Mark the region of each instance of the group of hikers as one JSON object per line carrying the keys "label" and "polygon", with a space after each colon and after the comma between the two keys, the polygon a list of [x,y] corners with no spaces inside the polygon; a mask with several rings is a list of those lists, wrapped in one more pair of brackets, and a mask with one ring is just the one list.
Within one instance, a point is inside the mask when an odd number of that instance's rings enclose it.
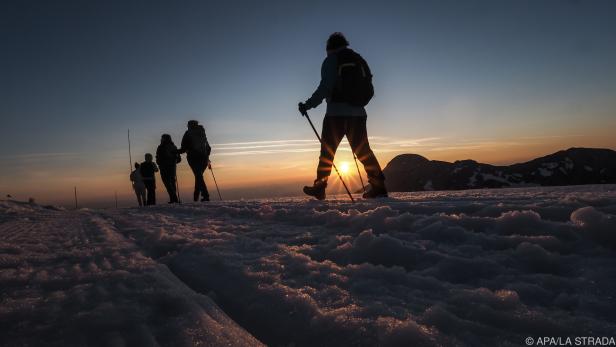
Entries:
{"label": "group of hikers", "polygon": [[[321,80],[316,90],[309,99],[298,104],[299,112],[311,122],[306,111],[320,105],[325,98],[327,105],[320,138],[321,148],[316,178],[312,186],[303,187],[304,193],[322,201],[326,196],[325,191],[332,168],[335,153],[343,137],[346,136],[353,152],[364,166],[368,177],[369,187],[363,194],[363,198],[374,198],[387,197],[384,174],[369,144],[366,126],[367,115],[365,107],[374,95],[371,70],[365,60],[357,53],[348,47],[349,43],[342,33],[336,32],[329,36],[326,46],[327,55],[321,66]],[[187,160],[195,177],[194,200],[209,201],[209,195],[202,175],[208,166],[211,149],[207,141],[204,128],[193,120],[188,122],[188,129],[184,135],[180,149],[176,147],[168,134],[163,134],[156,153],[156,165],[150,153],[145,155],[145,160],[142,164],[135,163],[135,169],[130,176],[140,205],[155,205],[155,173],[160,169],[160,174],[170,199],[169,203],[175,203],[179,201],[177,193],[176,166],[181,160],[180,154],[187,153]]]}
{"label": "group of hikers", "polygon": [[157,148],[155,162],[152,154],[146,153],[144,162],[135,164],[135,170],[131,172],[130,177],[139,205],[156,205],[156,182],[155,173],[158,171],[169,196],[169,203],[180,203],[177,181],[177,164],[181,162],[181,154],[186,153],[187,160],[195,178],[195,183],[193,195],[193,200],[209,201],[209,193],[203,175],[210,164],[209,157],[211,149],[207,139],[204,127],[195,120],[190,120],[187,125],[187,129],[182,139],[179,150],[169,134],[162,134],[160,144]]}

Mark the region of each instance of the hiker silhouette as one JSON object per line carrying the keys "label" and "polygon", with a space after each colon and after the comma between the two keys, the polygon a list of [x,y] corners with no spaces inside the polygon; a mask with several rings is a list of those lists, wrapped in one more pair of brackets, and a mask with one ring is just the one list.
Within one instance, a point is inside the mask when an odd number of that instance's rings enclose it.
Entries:
{"label": "hiker silhouette", "polygon": [[161,137],[161,142],[156,151],[156,162],[159,166],[161,178],[169,196],[169,203],[177,203],[179,202],[176,190],[176,166],[181,160],[179,152],[170,135],[164,133]]}
{"label": "hiker silhouette", "polygon": [[209,201],[209,194],[203,175],[209,164],[209,156],[211,152],[211,148],[207,140],[207,139],[204,127],[195,120],[190,120],[187,124],[187,128],[188,128],[183,136],[179,153],[187,153],[187,160],[195,178],[195,184],[193,196],[193,201],[198,201],[201,195],[201,201]]}
{"label": "hiker silhouette", "polygon": [[145,157],[145,161],[140,164],[140,171],[142,179],[146,188],[147,196],[146,205],[156,205],[156,197],[155,193],[156,185],[155,173],[159,171],[157,165],[153,161],[152,154],[146,152]]}
{"label": "hiker silhouette", "polygon": [[346,136],[354,153],[364,166],[371,188],[363,194],[364,198],[386,197],[387,193],[384,182],[385,178],[377,159],[371,149],[368,140],[366,125],[367,114],[364,108],[373,96],[372,75],[367,63],[361,56],[349,48],[349,43],[342,33],[335,32],[328,38],[326,46],[327,56],[322,63],[320,84],[310,98],[298,105],[300,113],[305,116],[307,110],[318,107],[326,98],[327,108],[323,123],[321,139],[321,147],[317,175],[313,186],[304,186],[304,192],[309,195],[321,200],[325,198],[325,191],[336,151],[343,137]]}
{"label": "hiker silhouette", "polygon": [[146,187],[142,178],[140,170],[140,163],[134,163],[135,170],[130,173],[130,179],[138,201],[139,206],[143,206],[147,203],[146,196]]}

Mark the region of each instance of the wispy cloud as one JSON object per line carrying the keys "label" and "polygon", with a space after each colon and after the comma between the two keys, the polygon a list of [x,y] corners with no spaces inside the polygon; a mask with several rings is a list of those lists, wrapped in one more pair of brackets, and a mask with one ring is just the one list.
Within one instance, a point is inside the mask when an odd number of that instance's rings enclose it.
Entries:
{"label": "wispy cloud", "polygon": [[[314,152],[319,145],[316,139],[292,139],[288,140],[277,140],[227,143],[213,144],[214,149],[217,156],[265,155],[270,154],[295,153]],[[437,137],[432,137],[412,139],[397,139],[385,137],[369,137],[369,141],[374,148],[384,152],[404,151],[414,147],[423,148],[435,146],[437,141],[441,139]],[[350,151],[344,146],[339,149],[341,151]]]}
{"label": "wispy cloud", "polygon": [[233,156],[250,155],[269,154],[292,153],[314,152],[316,150],[314,146],[310,148],[283,149],[275,150],[250,150],[244,151],[226,152],[216,153],[217,156]]}
{"label": "wispy cloud", "polygon": [[280,154],[285,153],[292,153],[313,152],[319,145],[316,139],[290,139],[288,140],[277,140],[259,141],[243,142],[221,143],[212,145],[217,156],[231,156],[254,155]]}
{"label": "wispy cloud", "polygon": [[224,143],[214,144],[217,146],[227,146],[248,145],[259,145],[278,144],[282,145],[294,143],[304,143],[313,142],[317,140],[311,139],[292,139],[290,140],[272,140],[262,141],[242,142]]}
{"label": "wispy cloud", "polygon": [[[450,137],[399,138],[382,136],[370,136],[369,140],[372,148],[375,152],[385,153],[434,152],[486,150],[528,146],[530,144],[536,145],[545,143],[555,139],[584,136],[575,134],[576,135],[553,135],[507,138],[492,138],[488,137],[482,138],[463,139]],[[246,142],[220,144],[216,149],[217,155],[250,155],[269,154],[313,152],[318,144],[316,140],[297,139],[299,140],[281,140]],[[343,145],[337,150],[345,152],[351,151],[347,146]]]}

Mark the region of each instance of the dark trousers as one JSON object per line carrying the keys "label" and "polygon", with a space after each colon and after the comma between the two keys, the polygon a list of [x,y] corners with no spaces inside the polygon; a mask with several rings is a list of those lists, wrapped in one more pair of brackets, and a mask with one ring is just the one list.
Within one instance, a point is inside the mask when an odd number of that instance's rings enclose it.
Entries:
{"label": "dark trousers", "polygon": [[155,180],[154,178],[148,179],[144,178],[143,181],[146,188],[147,196],[146,202],[145,205],[155,205],[156,203],[155,191],[156,187]]}
{"label": "dark trousers", "polygon": [[376,158],[369,145],[366,127],[366,117],[338,116],[326,116],[323,121],[321,150],[317,172],[317,180],[326,179],[331,173],[332,165],[336,151],[342,139],[346,135],[352,149],[359,160],[363,164],[371,184],[383,184],[384,178],[381,168]]}
{"label": "dark trousers", "polygon": [[199,195],[205,200],[209,200],[209,195],[203,175],[207,167],[208,163],[208,158],[201,156],[191,156],[188,158],[188,162],[195,177],[194,197],[194,201],[198,201]]}
{"label": "dark trousers", "polygon": [[178,202],[178,199],[176,189],[176,165],[162,165],[158,168],[160,168],[160,172],[161,178],[164,184],[169,196],[169,201],[172,203]]}
{"label": "dark trousers", "polygon": [[141,189],[142,188],[138,188],[136,189],[135,190],[135,194],[136,194],[139,206],[143,206],[145,205],[147,201],[146,196],[146,192],[145,188]]}

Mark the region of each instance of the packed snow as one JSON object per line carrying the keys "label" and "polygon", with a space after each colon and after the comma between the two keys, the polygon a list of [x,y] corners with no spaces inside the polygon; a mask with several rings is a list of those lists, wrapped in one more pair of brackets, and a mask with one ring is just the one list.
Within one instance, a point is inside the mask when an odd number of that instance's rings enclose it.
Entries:
{"label": "packed snow", "polygon": [[256,345],[260,342],[274,346],[458,346],[525,345],[526,337],[612,337],[616,329],[616,185],[548,187],[393,194],[393,198],[352,203],[340,195],[321,202],[300,198],[218,202],[122,209],[65,211],[11,202],[0,202],[0,282],[3,292],[0,318],[3,328],[0,344],[16,345],[48,340],[56,344],[175,345]]}

